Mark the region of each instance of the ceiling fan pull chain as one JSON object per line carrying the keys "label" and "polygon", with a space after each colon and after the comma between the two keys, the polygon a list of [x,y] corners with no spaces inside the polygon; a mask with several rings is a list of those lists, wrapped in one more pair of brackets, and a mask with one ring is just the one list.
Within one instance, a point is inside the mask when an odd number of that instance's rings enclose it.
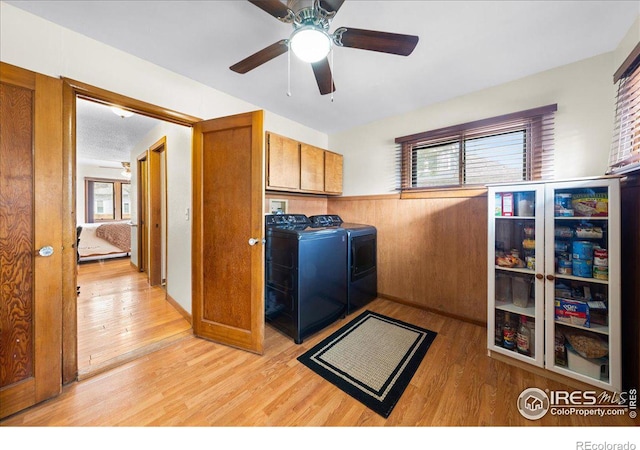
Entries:
{"label": "ceiling fan pull chain", "polygon": [[333,89],[334,83],[334,69],[335,71],[334,62],[334,53],[333,49],[330,50],[331,66],[331,85],[330,83],[331,89],[330,87],[331,93],[331,101],[333,104],[334,100],[334,93],[335,89]]}
{"label": "ceiling fan pull chain", "polygon": [[290,45],[287,52],[287,79],[288,77],[287,84],[287,96],[291,98],[291,55],[290,57],[291,53]]}

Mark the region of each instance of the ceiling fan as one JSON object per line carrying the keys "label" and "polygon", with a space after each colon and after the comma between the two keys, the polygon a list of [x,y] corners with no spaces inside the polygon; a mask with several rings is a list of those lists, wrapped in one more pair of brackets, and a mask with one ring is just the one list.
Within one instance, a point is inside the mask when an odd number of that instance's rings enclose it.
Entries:
{"label": "ceiling fan", "polygon": [[329,34],[329,28],[331,22],[344,2],[344,0],[288,0],[286,5],[278,0],[250,0],[248,1],[284,23],[292,24],[294,29],[289,39],[283,39],[255,53],[230,67],[232,71],[243,74],[248,72],[286,52],[290,49],[302,60],[311,64],[320,92],[323,96],[335,91],[331,69],[327,56],[333,46],[354,48],[406,56],[411,54],[418,42],[418,36],[342,27]]}

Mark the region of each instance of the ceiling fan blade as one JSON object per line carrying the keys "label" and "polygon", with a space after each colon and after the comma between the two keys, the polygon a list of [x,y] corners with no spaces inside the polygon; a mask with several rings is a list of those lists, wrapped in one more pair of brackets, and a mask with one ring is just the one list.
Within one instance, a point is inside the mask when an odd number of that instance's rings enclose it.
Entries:
{"label": "ceiling fan blade", "polygon": [[278,0],[249,0],[249,2],[253,4],[274,17],[280,20],[284,19],[289,16],[289,10],[287,6]]}
{"label": "ceiling fan blade", "polygon": [[321,95],[325,95],[335,91],[335,84],[333,83],[331,69],[327,57],[317,62],[311,64]]}
{"label": "ceiling fan blade", "polygon": [[281,40],[255,53],[230,67],[231,70],[238,73],[243,74],[267,62],[284,53],[288,50],[287,40]]}
{"label": "ceiling fan blade", "polygon": [[344,0],[319,0],[320,6],[323,9],[329,12],[332,12],[337,13],[340,8],[344,2]]}
{"label": "ceiling fan blade", "polygon": [[416,46],[419,40],[418,36],[391,33],[353,28],[343,28],[338,29],[334,34],[337,38],[338,44],[344,47],[348,47],[406,56],[410,55]]}

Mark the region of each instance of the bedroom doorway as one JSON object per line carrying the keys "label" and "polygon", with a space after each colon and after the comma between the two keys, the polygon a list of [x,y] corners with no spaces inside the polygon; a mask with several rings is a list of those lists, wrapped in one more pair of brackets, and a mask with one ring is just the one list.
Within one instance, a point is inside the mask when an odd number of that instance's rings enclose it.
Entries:
{"label": "bedroom doorway", "polygon": [[167,279],[167,150],[166,136],[163,136],[146,151],[138,156],[137,160],[138,184],[138,215],[140,219],[138,225],[138,267],[140,271],[146,273],[151,286],[158,286],[166,287]]}

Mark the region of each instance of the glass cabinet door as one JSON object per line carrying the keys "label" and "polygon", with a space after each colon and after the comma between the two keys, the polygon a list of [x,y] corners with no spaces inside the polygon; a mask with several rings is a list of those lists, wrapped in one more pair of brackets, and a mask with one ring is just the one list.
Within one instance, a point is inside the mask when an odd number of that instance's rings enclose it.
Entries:
{"label": "glass cabinet door", "polygon": [[620,245],[619,188],[618,179],[602,179],[604,180],[548,183],[546,193],[546,300],[547,341],[546,346],[546,367],[558,373],[609,389],[621,389],[620,348]]}
{"label": "glass cabinet door", "polygon": [[524,184],[520,185],[490,186],[488,192],[489,215],[488,264],[489,271],[488,290],[488,345],[489,351],[503,354],[542,367],[544,362],[544,184]]}

